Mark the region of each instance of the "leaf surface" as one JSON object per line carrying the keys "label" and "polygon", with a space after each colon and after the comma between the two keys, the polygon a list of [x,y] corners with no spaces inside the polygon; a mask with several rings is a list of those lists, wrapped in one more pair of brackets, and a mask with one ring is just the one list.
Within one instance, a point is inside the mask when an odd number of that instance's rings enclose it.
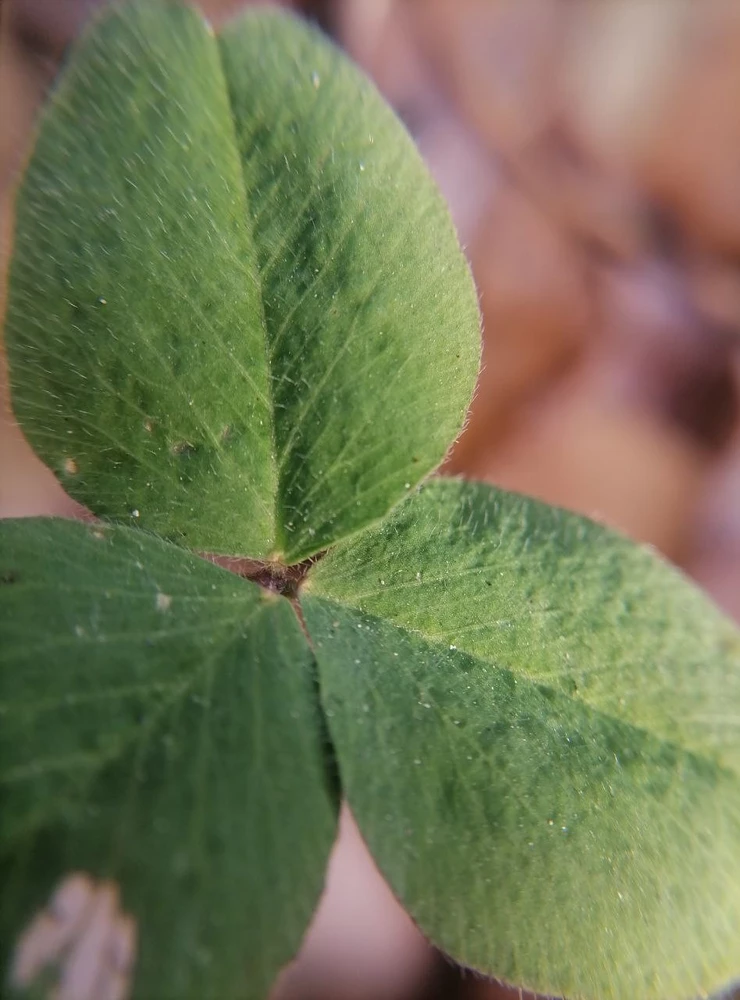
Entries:
{"label": "leaf surface", "polygon": [[372,85],[337,49],[277,13],[245,14],[223,33],[220,41],[252,218],[264,307],[268,350],[272,370],[279,485],[278,510],[289,557],[301,559],[384,515],[391,505],[439,463],[462,424],[474,386],[479,357],[477,298],[445,207],[412,142]]}
{"label": "leaf surface", "polygon": [[[280,967],[294,955],[318,899],[335,827],[336,806],[326,766],[325,739],[311,654],[289,602],[142,532],[62,521],[30,520],[0,522],[0,817],[0,865],[3,887],[0,914],[3,965],[18,959],[21,934],[62,883],[74,873],[118,886],[122,908],[137,922],[138,954],[133,971],[133,998],[264,998]],[[98,1000],[105,994],[100,985],[89,996]],[[88,996],[77,984],[74,1000]],[[60,964],[71,975],[68,957]]]}
{"label": "leaf surface", "polygon": [[284,14],[247,12],[216,39],[198,13],[175,5],[139,0],[102,14],[78,44],[42,118],[37,144],[19,193],[14,257],[9,278],[7,338],[14,409],[30,441],[71,493],[99,515],[140,526],[200,550],[298,561],[378,519],[440,461],[462,423],[476,376],[479,348],[476,294],[442,200],[405,131],[368,81],[322,36]]}
{"label": "leaf surface", "polygon": [[403,504],[387,521],[326,556],[309,577],[301,603],[320,667],[323,695],[347,797],[379,866],[424,931],[458,960],[548,994],[616,1000],[690,997],[718,987],[740,971],[740,759],[738,748],[740,641],[737,631],[689,582],[653,554],[582,518],[479,484],[437,479]]}
{"label": "leaf surface", "polygon": [[9,275],[6,336],[14,411],[32,445],[72,495],[100,515],[140,526],[201,550],[266,554],[275,546],[276,528],[272,498],[276,485],[272,437],[272,407],[253,245],[245,225],[246,197],[234,141],[233,123],[216,43],[194,10],[142,1],[112,8],[97,19],[77,44],[41,118],[36,145],[17,198],[14,248]]}

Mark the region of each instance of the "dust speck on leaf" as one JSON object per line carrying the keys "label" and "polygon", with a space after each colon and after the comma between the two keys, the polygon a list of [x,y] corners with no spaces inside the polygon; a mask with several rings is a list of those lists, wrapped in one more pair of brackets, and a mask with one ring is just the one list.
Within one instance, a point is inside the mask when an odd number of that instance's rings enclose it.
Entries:
{"label": "dust speck on leaf", "polygon": [[172,598],[170,595],[160,592],[157,593],[155,603],[156,609],[163,612],[170,609],[172,602]]}
{"label": "dust speck on leaf", "polygon": [[135,959],[136,941],[136,925],[131,917],[120,910],[118,886],[111,882],[96,883],[87,873],[73,872],[60,882],[46,908],[38,913],[20,936],[15,949],[11,971],[11,982],[17,988],[31,987],[50,966],[57,979],[41,995],[52,1000],[95,1000],[103,995],[125,1000],[130,994],[130,976]]}

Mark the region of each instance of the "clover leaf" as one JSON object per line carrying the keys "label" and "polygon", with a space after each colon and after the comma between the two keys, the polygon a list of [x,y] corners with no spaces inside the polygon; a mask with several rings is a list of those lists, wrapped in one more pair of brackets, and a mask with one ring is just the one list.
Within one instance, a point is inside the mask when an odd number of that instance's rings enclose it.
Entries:
{"label": "clover leaf", "polygon": [[[319,895],[343,794],[383,872],[424,933],[458,960],[521,985],[574,998],[685,998],[717,988],[737,974],[740,927],[740,633],[685,579],[653,554],[586,520],[480,484],[428,479],[461,429],[480,359],[475,290],[442,201],[403,128],[367,80],[321,35],[285,14],[251,10],[216,34],[195,10],[158,0],[139,0],[104,9],[77,43],[40,119],[36,146],[18,191],[5,332],[14,412],[35,450],[95,517],[89,524],[41,518],[0,522],[0,941],[9,996],[261,998],[298,947]],[[236,574],[213,562],[234,555]]]}

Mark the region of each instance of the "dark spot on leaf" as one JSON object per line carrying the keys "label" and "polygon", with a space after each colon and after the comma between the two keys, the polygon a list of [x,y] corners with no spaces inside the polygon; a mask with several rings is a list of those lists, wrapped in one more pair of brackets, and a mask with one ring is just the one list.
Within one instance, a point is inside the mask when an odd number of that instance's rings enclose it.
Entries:
{"label": "dark spot on leaf", "polygon": [[579,731],[569,731],[567,738],[568,743],[571,748],[579,748],[586,745],[586,740]]}
{"label": "dark spot on leaf", "polygon": [[171,448],[172,455],[188,458],[195,454],[198,447],[187,441],[180,441],[174,443]]}
{"label": "dark spot on leaf", "polygon": [[18,576],[17,571],[13,570],[4,570],[0,572],[0,584],[12,584],[18,582]]}

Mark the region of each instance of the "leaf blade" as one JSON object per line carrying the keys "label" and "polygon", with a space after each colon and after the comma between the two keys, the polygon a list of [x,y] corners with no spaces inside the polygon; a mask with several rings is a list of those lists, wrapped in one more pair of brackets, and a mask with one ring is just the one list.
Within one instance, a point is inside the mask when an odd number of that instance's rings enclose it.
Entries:
{"label": "leaf blade", "polygon": [[[311,656],[290,605],[250,584],[140,532],[51,521],[2,522],[2,575],[15,581],[0,587],[0,677],[4,721],[0,742],[4,891],[0,911],[4,941],[10,950],[35,909],[43,907],[59,880],[75,871],[114,882],[139,928],[139,950],[132,996],[264,997],[281,966],[294,954],[320,893],[337,815],[327,777]],[[31,592],[45,612],[45,656],[29,641],[38,630],[27,600]],[[69,640],[54,650],[49,636]]]}
{"label": "leaf blade", "polygon": [[203,550],[268,555],[274,546],[272,418],[261,309],[249,235],[244,226],[245,197],[216,42],[194,10],[169,4],[132,3],[104,11],[79,41],[42,117],[36,146],[17,199],[16,232],[10,271],[6,334],[14,409],[33,446],[75,497],[102,516],[134,524]]}
{"label": "leaf blade", "polygon": [[[580,518],[476,484],[437,480],[397,510],[386,523],[327,556],[311,573],[302,603],[320,666],[324,697],[347,797],[382,869],[422,927],[456,958],[542,992],[579,997],[686,996],[716,988],[737,973],[735,942],[740,919],[737,864],[740,821],[736,736],[731,723],[738,634],[679,574],[628,542]],[[593,666],[611,666],[611,689],[603,678],[591,688],[563,683],[563,672],[585,671],[587,653]],[[611,626],[621,593],[620,642]],[[634,693],[635,665],[643,667],[641,686]],[[383,754],[393,765],[384,772],[377,764]]]}
{"label": "leaf blade", "polygon": [[34,446],[72,494],[101,516],[142,527],[202,551],[299,561],[379,518],[438,463],[461,427],[477,373],[479,347],[477,298],[446,209],[408,136],[369,82],[320,36],[286,15],[246,13],[216,39],[197,13],[173,4],[135,0],[102,13],[78,45],[42,119],[39,138],[18,197],[16,246],[11,268],[6,335],[15,412]]}

